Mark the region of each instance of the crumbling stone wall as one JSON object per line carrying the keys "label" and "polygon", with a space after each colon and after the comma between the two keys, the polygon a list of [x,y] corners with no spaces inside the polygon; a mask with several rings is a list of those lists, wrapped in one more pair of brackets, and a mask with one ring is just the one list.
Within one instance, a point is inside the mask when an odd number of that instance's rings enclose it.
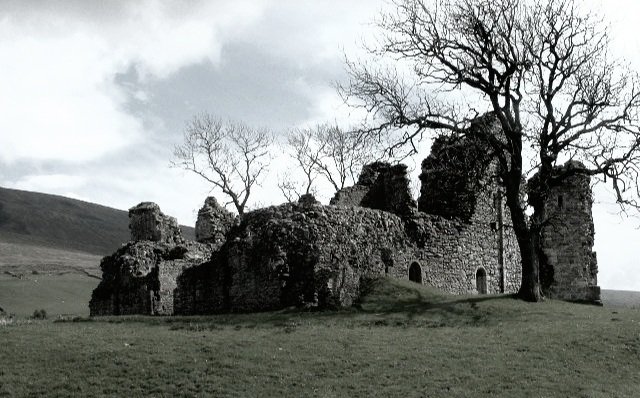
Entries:
{"label": "crumbling stone wall", "polygon": [[476,206],[479,196],[488,190],[494,190],[493,186],[486,186],[490,182],[489,175],[492,170],[492,160],[489,155],[490,151],[477,137],[474,131],[478,129],[489,129],[499,134],[499,125],[490,114],[476,120],[462,138],[457,136],[442,136],[435,139],[429,156],[423,160],[420,177],[421,185],[420,197],[418,201],[418,207],[421,212],[439,215],[449,218],[459,218],[468,222],[477,211]]}
{"label": "crumbling stone wall", "polygon": [[181,231],[176,219],[162,213],[158,205],[151,202],[143,202],[129,209],[129,225],[132,241],[141,241],[145,240],[173,244],[179,244],[184,242]]}
{"label": "crumbling stone wall", "polygon": [[414,254],[405,234],[403,221],[393,214],[362,208],[324,206],[318,203],[309,202],[301,204],[287,204],[261,209],[245,214],[241,224],[230,232],[227,242],[213,261],[188,272],[199,273],[199,277],[184,278],[179,284],[179,290],[192,291],[196,281],[208,278],[207,290],[220,292],[214,294],[215,306],[210,299],[204,307],[194,302],[181,308],[179,313],[210,313],[230,311],[255,311],[295,306],[347,306],[357,299],[362,279],[386,274],[396,277],[404,277],[405,265]]}
{"label": "crumbling stone wall", "polygon": [[129,243],[101,261],[102,280],[98,286],[93,292],[89,306],[91,315],[122,315],[135,314],[158,315],[170,315],[174,313],[174,291],[177,286],[177,278],[187,269],[207,261],[211,255],[211,246],[190,242],[185,244],[177,245],[147,241],[129,242]]}
{"label": "crumbling stone wall", "polygon": [[229,231],[236,223],[236,216],[218,204],[217,200],[213,197],[207,197],[203,206],[198,213],[195,229],[196,239],[199,242],[213,244],[217,249],[223,244],[226,239],[226,235]]}
{"label": "crumbling stone wall", "polygon": [[[384,275],[425,283],[455,294],[516,292],[520,284],[521,270],[518,246],[500,187],[491,176],[495,166],[473,142],[473,128],[497,128],[491,118],[481,118],[463,140],[442,138],[437,141],[431,154],[422,164],[422,187],[418,210],[411,196],[405,166],[378,162],[364,167],[356,186],[340,190],[332,200],[332,206],[323,206],[307,194],[298,203],[269,207],[246,213],[240,223],[209,197],[198,214],[197,239],[207,243],[184,242],[174,219],[163,215],[155,204],[143,203],[130,210],[132,241],[102,261],[103,280],[93,293],[90,305],[92,315],[121,314],[207,314],[234,311],[256,311],[298,306],[349,306],[359,297],[361,283],[368,278]],[[547,295],[561,299],[595,301],[600,297],[596,281],[597,267],[593,251],[593,227],[589,178],[578,173],[553,189],[546,208],[552,222],[544,229],[542,241],[546,275],[553,275],[544,286]],[[572,163],[565,167],[579,167]]]}
{"label": "crumbling stone wall", "polygon": [[178,276],[174,293],[174,314],[179,315],[212,314],[230,312],[228,281],[228,274],[226,266],[226,259],[221,256],[220,251],[214,252],[211,260],[190,268],[185,268],[183,272]]}
{"label": "crumbling stone wall", "polygon": [[148,314],[169,315],[174,313],[174,292],[178,276],[189,268],[207,261],[212,255],[212,245],[183,241],[176,219],[163,214],[155,203],[145,202],[131,209],[129,213],[131,236],[132,241],[120,248],[113,254],[102,259],[100,266],[103,274],[101,282],[93,292],[89,306],[91,315],[109,315]]}
{"label": "crumbling stone wall", "polygon": [[594,227],[592,215],[592,205],[593,201],[589,175],[580,174],[579,170],[584,170],[584,166],[578,162],[569,161],[559,171],[575,170],[576,174],[569,177],[556,186],[552,187],[545,208],[548,220],[547,225],[543,228],[541,242],[543,257],[540,270],[543,293],[548,297],[566,300],[596,302],[600,302],[600,289],[597,285],[597,263],[596,254],[593,250],[594,238]]}
{"label": "crumbling stone wall", "polygon": [[345,188],[337,192],[330,202],[331,205],[340,206],[358,206],[390,212],[402,216],[409,215],[417,206],[411,194],[407,172],[407,166],[402,164],[392,165],[385,162],[376,162],[364,166],[356,186]]}

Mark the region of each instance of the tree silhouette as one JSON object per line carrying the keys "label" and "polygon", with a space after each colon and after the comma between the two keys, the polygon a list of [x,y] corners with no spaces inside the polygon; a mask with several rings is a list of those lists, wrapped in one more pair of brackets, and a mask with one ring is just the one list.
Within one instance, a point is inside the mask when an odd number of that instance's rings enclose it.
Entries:
{"label": "tree silhouette", "polygon": [[[610,55],[610,37],[607,27],[598,16],[585,11],[573,0],[551,0],[544,2],[509,0],[396,0],[394,12],[381,15],[379,22],[383,35],[378,44],[369,50],[376,56],[376,63],[347,61],[352,81],[339,89],[350,104],[368,109],[370,116],[364,133],[371,137],[384,136],[400,129],[404,134],[389,149],[414,143],[427,130],[447,131],[454,137],[468,133],[467,127],[480,113],[477,109],[493,112],[501,134],[491,129],[473,130],[476,137],[497,162],[497,176],[503,188],[521,255],[523,273],[519,296],[530,301],[541,300],[538,255],[540,233],[547,220],[544,204],[551,188],[579,172],[610,183],[620,204],[638,207],[639,138],[640,134],[638,111],[640,100],[637,74]],[[535,173],[536,181],[530,186],[529,201],[534,211],[529,220],[525,214],[526,204],[520,199],[524,180]],[[585,167],[556,168],[569,159],[581,162]]]}

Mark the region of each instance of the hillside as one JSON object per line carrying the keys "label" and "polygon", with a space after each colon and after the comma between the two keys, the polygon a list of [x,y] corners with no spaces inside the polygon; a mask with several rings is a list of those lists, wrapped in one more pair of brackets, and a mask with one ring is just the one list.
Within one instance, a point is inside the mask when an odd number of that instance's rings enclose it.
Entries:
{"label": "hillside", "polygon": [[[99,255],[105,255],[112,252],[129,239],[128,222],[128,212],[96,204],[54,195],[10,189],[0,188],[0,242],[34,246],[42,246],[64,250],[77,251]],[[182,226],[183,232],[186,239],[194,239],[194,229]]]}

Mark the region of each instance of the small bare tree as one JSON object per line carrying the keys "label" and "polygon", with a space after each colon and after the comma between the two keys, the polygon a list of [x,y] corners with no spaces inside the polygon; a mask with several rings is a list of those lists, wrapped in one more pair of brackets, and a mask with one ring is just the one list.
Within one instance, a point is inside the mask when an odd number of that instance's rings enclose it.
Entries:
{"label": "small bare tree", "polygon": [[317,188],[315,184],[319,177],[325,180],[337,191],[348,185],[356,182],[358,174],[365,164],[380,159],[382,150],[376,146],[374,141],[364,139],[359,131],[342,129],[336,125],[322,124],[314,127],[295,129],[288,136],[287,145],[290,149],[289,153],[303,176],[302,180],[292,178],[291,173],[287,172],[281,179],[279,183],[280,190],[288,201],[295,200],[305,193],[316,193]]}
{"label": "small bare tree", "polygon": [[268,130],[252,128],[243,123],[235,122],[225,122],[207,113],[203,113],[195,116],[188,122],[184,131],[184,142],[174,148],[174,157],[172,165],[195,173],[223,192],[229,199],[228,204],[233,204],[240,217],[243,215],[253,188],[260,183],[261,178],[266,171],[271,158],[270,147],[273,142],[273,136]]}
{"label": "small bare tree", "polygon": [[316,194],[316,189],[314,182],[318,176],[317,169],[317,165],[322,156],[323,146],[316,138],[315,129],[306,128],[308,129],[296,129],[290,132],[288,136],[286,145],[289,156],[294,162],[297,170],[302,174],[302,179],[293,177],[291,170],[285,171],[279,180],[278,186],[283,195],[288,202],[295,202],[304,194]]}

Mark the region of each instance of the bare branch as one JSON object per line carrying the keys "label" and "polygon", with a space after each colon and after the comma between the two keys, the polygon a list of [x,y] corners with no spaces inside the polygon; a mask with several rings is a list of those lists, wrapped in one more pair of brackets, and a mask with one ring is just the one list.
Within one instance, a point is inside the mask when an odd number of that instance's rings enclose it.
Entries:
{"label": "bare branch", "polygon": [[225,122],[206,113],[194,116],[186,126],[184,132],[184,142],[174,148],[174,157],[171,163],[174,167],[179,167],[193,172],[201,177],[224,193],[241,217],[245,209],[253,188],[258,185],[262,176],[266,171],[271,158],[270,147],[273,142],[273,135],[265,129],[254,129],[242,123]]}

